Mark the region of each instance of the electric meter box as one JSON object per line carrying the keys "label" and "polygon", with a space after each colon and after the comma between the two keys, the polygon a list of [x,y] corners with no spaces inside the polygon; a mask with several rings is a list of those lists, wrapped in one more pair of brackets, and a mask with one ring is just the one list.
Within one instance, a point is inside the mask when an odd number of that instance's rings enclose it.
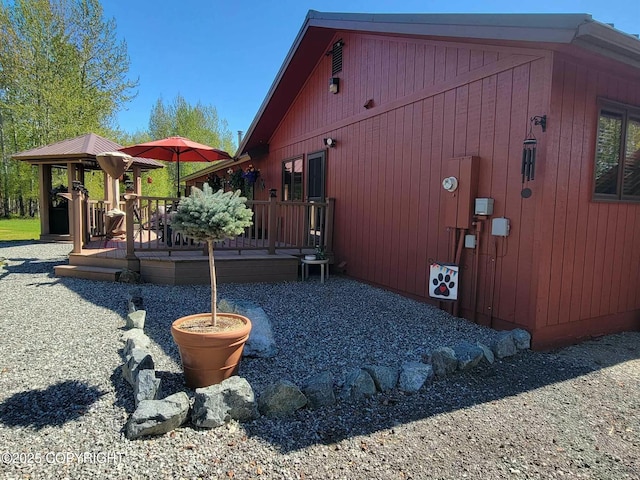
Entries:
{"label": "electric meter box", "polygon": [[471,249],[476,248],[476,236],[471,234],[469,235],[465,235],[464,240],[464,246],[465,248],[469,248]]}
{"label": "electric meter box", "polygon": [[492,215],[493,211],[494,199],[492,198],[475,198],[475,215]]}
{"label": "electric meter box", "polygon": [[500,236],[505,237],[509,235],[510,225],[509,219],[505,218],[492,218],[492,227],[491,234],[494,236]]}

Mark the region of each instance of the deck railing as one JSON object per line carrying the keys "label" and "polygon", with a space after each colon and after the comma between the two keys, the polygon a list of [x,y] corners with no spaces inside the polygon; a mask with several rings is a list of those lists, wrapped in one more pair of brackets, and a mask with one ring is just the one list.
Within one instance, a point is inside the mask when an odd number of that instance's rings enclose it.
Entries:
{"label": "deck railing", "polygon": [[[332,241],[334,200],[329,198],[327,202],[299,202],[279,201],[273,198],[267,201],[247,201],[247,206],[254,211],[253,224],[237,237],[215,243],[215,250],[228,250],[240,252],[248,250],[266,250],[271,254],[275,254],[277,250],[296,250],[301,253],[306,249],[323,247],[327,253],[332,251]],[[202,250],[205,246],[191,239],[177,234],[171,227],[171,213],[176,207],[179,199],[173,198],[128,195],[125,205],[121,207],[125,212],[127,256],[135,256],[135,252],[169,251]],[[90,220],[88,224],[92,235],[109,237],[108,224],[104,220],[107,206],[105,202],[95,201],[90,203],[89,214]]]}

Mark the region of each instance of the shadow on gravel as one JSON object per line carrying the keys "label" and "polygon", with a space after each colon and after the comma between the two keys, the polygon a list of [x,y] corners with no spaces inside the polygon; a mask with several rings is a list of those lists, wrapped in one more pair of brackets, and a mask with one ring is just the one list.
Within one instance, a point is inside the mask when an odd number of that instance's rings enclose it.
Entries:
{"label": "shadow on gravel", "polygon": [[19,426],[32,428],[38,430],[48,426],[60,426],[72,420],[79,418],[86,413],[89,407],[105,393],[97,388],[78,381],[65,381],[50,386],[43,390],[32,390],[18,393],[13,395],[0,404],[0,423],[10,427]]}
{"label": "shadow on gravel", "polygon": [[[564,361],[561,356],[551,353],[523,351],[516,356],[499,361],[492,365],[483,365],[468,373],[460,373],[442,380],[438,380],[413,395],[403,395],[398,392],[376,395],[358,404],[339,404],[324,411],[300,410],[293,416],[280,419],[261,418],[245,426],[248,435],[267,441],[284,453],[295,451],[317,444],[332,445],[349,438],[385,432],[383,437],[392,440],[398,426],[459,410],[463,410],[480,404],[493,402],[585,375],[598,369],[592,366]],[[640,358],[640,345],[637,350],[629,350],[617,354],[616,363]],[[363,451],[370,447],[363,445]]]}
{"label": "shadow on gravel", "polygon": [[[46,273],[49,277],[54,278],[54,267],[60,265],[66,264],[68,259],[45,260],[38,258],[20,258],[10,257],[11,265],[0,262],[0,281],[10,274],[37,274]],[[3,248],[42,244],[46,246],[46,243],[38,241],[0,241],[0,260],[4,259]],[[20,262],[15,264],[15,262]]]}
{"label": "shadow on gravel", "polygon": [[[66,260],[45,261],[35,258],[12,258],[12,262],[21,262],[14,265],[5,265],[0,268],[0,280],[11,274],[39,274],[46,273],[50,278],[55,278],[54,271],[55,266],[67,264]],[[56,283],[60,280],[56,279],[56,281],[51,283]],[[42,284],[40,281],[38,284]]]}

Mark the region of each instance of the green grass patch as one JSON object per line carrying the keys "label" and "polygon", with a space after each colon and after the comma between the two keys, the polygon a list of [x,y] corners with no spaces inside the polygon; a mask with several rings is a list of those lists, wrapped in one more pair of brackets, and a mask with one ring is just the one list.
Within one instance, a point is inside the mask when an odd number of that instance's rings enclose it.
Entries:
{"label": "green grass patch", "polygon": [[6,219],[2,218],[0,221],[0,241],[5,240],[36,240],[40,238],[40,218],[14,218]]}

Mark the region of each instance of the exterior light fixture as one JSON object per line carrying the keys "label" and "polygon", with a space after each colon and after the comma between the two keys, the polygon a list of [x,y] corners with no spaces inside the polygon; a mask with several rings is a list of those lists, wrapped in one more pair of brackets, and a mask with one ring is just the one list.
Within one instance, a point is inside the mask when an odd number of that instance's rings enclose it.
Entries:
{"label": "exterior light fixture", "polygon": [[277,189],[273,188],[269,189],[269,197],[272,198],[276,198],[277,194]]}
{"label": "exterior light fixture", "polygon": [[324,145],[331,148],[336,146],[336,142],[337,144],[336,140],[330,137],[326,138],[324,138],[323,141]]}
{"label": "exterior light fixture", "polygon": [[335,94],[339,93],[339,78],[337,77],[331,77],[329,81],[329,92]]}

